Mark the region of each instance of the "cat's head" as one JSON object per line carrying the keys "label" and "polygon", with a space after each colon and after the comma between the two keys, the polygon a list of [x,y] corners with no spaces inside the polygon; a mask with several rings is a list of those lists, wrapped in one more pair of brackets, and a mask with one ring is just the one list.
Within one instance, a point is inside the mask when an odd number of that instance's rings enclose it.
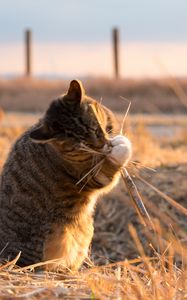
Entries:
{"label": "cat's head", "polygon": [[81,145],[85,145],[93,149],[102,149],[108,140],[110,135],[116,130],[116,122],[114,117],[110,110],[100,104],[95,100],[85,95],[85,92],[81,82],[77,80],[73,80],[70,85],[67,93],[51,103],[41,123],[40,127],[34,129],[30,134],[31,139],[35,142],[40,143],[51,143],[61,148],[62,151],[69,151],[78,150]]}

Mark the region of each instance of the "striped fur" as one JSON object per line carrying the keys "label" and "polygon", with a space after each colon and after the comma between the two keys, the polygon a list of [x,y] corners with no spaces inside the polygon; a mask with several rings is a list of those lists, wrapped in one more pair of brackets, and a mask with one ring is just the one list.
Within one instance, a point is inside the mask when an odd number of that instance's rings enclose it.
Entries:
{"label": "striped fur", "polygon": [[47,265],[47,269],[57,270],[65,268],[75,269],[79,268],[87,254],[93,233],[93,220],[92,216],[96,200],[99,194],[108,191],[117,180],[121,166],[108,157],[107,153],[111,152],[110,137],[107,131],[113,132],[117,127],[112,113],[94,100],[86,96],[81,83],[75,80],[71,82],[67,94],[52,102],[42,120],[27,131],[16,141],[3,168],[0,185],[0,257],[11,260],[21,251],[21,256],[18,262],[19,266],[24,266],[46,260],[58,258],[60,262]]}

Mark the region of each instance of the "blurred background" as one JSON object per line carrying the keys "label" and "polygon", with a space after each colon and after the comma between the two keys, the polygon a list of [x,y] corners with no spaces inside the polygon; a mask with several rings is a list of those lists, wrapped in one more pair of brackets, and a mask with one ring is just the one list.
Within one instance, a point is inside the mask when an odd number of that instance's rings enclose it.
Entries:
{"label": "blurred background", "polygon": [[179,77],[185,77],[187,73],[187,62],[186,58],[187,48],[187,2],[183,0],[140,0],[104,0],[100,1],[74,0],[26,0],[0,0],[0,76],[8,78],[14,76],[22,76],[25,72],[25,58],[24,31],[29,28],[32,32],[31,61],[32,75],[50,79],[80,77],[94,77],[103,76],[111,78],[114,76],[112,36],[112,30],[115,26],[119,31],[119,75],[123,78],[144,78],[163,77],[169,74]]}
{"label": "blurred background", "polygon": [[90,1],[82,0],[56,0],[52,1],[44,0],[5,0],[0,0],[0,73],[1,83],[0,104],[3,109],[27,111],[43,111],[52,99],[66,90],[70,80],[75,78],[82,79],[88,94],[98,99],[103,98],[103,103],[116,112],[124,111],[124,102],[118,100],[120,96],[127,98],[132,102],[131,113],[185,113],[187,109],[187,101],[186,97],[187,87],[186,75],[187,71],[187,20],[186,16],[187,4],[186,0],[151,0],[101,0]]}
{"label": "blurred background", "polygon": [[[131,102],[131,107],[125,122],[125,134],[131,139],[133,146],[133,158],[129,165],[129,172],[133,175],[137,169],[142,177],[178,202],[186,207],[187,157],[187,46],[187,0],[181,0],[59,0],[0,0],[0,169],[2,168],[12,144],[19,135],[38,120],[45,111],[51,101],[67,90],[70,80],[77,78],[81,79],[88,95],[103,103],[112,110],[118,120],[122,121]],[[97,264],[137,256],[137,250],[133,245],[127,226],[129,222],[135,225],[142,240],[146,245],[146,239],[123,183],[114,191],[99,203],[96,214],[95,233],[93,244],[93,251]],[[187,243],[182,231],[186,229],[186,217],[178,212],[151,188],[133,177],[153,218],[158,218],[166,230],[166,236],[172,227],[180,243]],[[150,242],[148,237],[147,250]],[[181,229],[176,224],[181,225]]]}

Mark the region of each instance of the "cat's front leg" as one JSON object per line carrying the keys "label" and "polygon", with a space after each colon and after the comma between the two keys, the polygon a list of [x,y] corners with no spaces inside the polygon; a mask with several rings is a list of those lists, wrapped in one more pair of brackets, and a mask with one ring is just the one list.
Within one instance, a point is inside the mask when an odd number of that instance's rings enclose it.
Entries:
{"label": "cat's front leg", "polygon": [[108,145],[104,146],[103,152],[107,154],[106,158],[100,171],[95,177],[95,181],[99,184],[100,184],[101,188],[108,187],[107,190],[112,188],[117,183],[120,176],[120,169],[128,163],[132,155],[132,147],[131,143],[127,137],[120,135],[118,135],[111,139],[110,138]]}

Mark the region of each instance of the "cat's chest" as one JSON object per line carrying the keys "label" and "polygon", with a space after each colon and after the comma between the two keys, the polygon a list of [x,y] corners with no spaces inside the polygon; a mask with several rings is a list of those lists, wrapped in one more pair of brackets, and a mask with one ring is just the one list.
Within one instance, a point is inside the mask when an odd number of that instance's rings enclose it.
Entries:
{"label": "cat's chest", "polygon": [[77,270],[87,255],[88,254],[88,250],[91,240],[93,236],[93,222],[92,217],[83,217],[72,223],[67,225],[53,224],[52,232],[47,238],[45,242],[43,257],[43,260],[49,260],[58,259],[58,261],[52,264],[48,264],[46,268],[49,270],[60,270],[66,268],[74,269]]}

